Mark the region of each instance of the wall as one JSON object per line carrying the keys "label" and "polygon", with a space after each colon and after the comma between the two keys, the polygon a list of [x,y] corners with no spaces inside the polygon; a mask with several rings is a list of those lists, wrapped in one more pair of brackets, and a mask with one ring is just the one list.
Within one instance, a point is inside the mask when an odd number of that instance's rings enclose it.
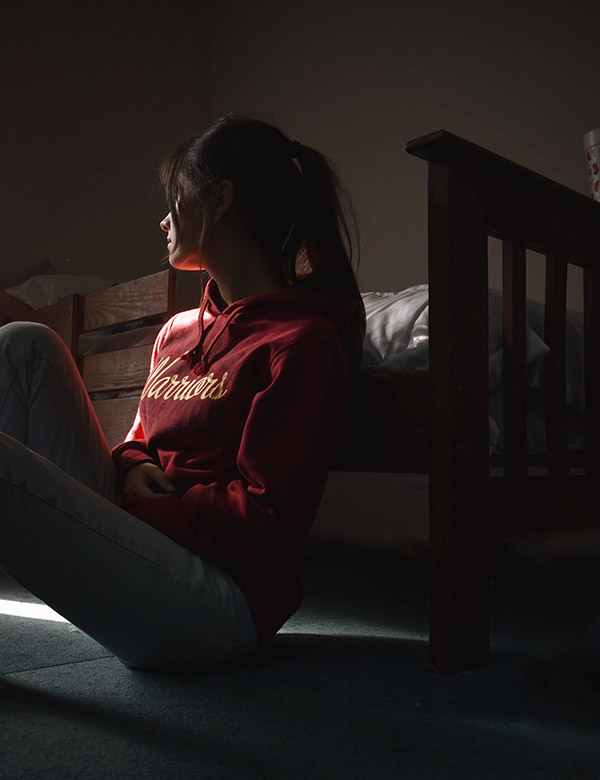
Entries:
{"label": "wall", "polygon": [[399,289],[426,279],[425,208],[425,164],[403,152],[407,140],[443,127],[582,191],[586,186],[581,144],[582,133],[600,124],[600,109],[594,102],[594,29],[600,21],[600,5],[593,0],[536,3],[464,1],[411,4],[398,0],[305,0],[300,6],[287,0],[201,0],[193,5],[171,4],[12,4],[4,11],[1,34],[4,116],[0,129],[5,221],[0,286],[46,259],[65,273],[100,273],[117,282],[156,269],[164,247],[156,224],[165,209],[154,171],[160,159],[183,138],[226,111],[239,110],[262,114],[282,124],[293,136],[326,152],[337,165],[358,210],[363,240],[362,289]]}
{"label": "wall", "polygon": [[158,223],[165,211],[163,195],[157,184],[156,169],[161,158],[206,121],[208,94],[208,3],[201,0],[182,16],[175,1],[167,8],[159,4],[63,3],[28,4],[11,3],[3,11],[2,29],[3,117],[0,129],[4,232],[0,268],[0,289],[41,262],[49,261],[62,273],[101,275],[115,282],[158,270],[165,245]]}
{"label": "wall", "polygon": [[354,200],[363,233],[364,249],[360,278],[362,289],[399,289],[426,280],[425,210],[426,164],[405,154],[406,141],[443,127],[580,191],[587,189],[581,137],[589,129],[600,125],[600,105],[594,98],[594,29],[600,29],[600,4],[594,1],[529,3],[510,0],[483,3],[464,0],[419,3],[385,0],[305,0],[300,4],[270,0],[221,0],[213,6],[210,111],[213,117],[230,110],[257,112],[277,121],[295,137],[322,150],[335,161]]}

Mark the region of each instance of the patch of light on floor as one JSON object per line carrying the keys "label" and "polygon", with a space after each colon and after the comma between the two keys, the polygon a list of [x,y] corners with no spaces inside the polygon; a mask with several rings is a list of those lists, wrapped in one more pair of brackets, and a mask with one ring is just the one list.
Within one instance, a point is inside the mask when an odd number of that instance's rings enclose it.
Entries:
{"label": "patch of light on floor", "polygon": [[358,623],[346,623],[333,621],[329,622],[318,623],[306,620],[289,621],[278,633],[299,634],[297,633],[325,636],[338,637],[342,636],[358,638],[371,638],[408,641],[424,643],[428,641],[428,636],[426,632],[391,628],[387,626],[366,625]]}
{"label": "patch of light on floor", "polygon": [[0,599],[0,615],[5,615],[59,622],[68,622],[67,620],[49,607],[44,604],[13,601]]}

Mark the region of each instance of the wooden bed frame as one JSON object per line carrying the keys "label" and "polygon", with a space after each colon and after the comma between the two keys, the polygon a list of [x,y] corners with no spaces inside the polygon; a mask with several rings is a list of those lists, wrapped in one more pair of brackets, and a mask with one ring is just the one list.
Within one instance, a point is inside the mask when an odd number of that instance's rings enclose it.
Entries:
{"label": "wooden bed frame", "polygon": [[[597,523],[600,445],[600,207],[598,203],[444,131],[408,143],[406,151],[427,161],[429,173],[429,227],[430,367],[426,372],[397,375],[361,376],[353,390],[335,470],[429,473],[430,509],[430,666],[442,673],[453,673],[485,665],[489,660],[489,555],[492,544],[523,532]],[[73,296],[29,316],[58,330],[78,362],[109,444],[120,442],[130,426],[147,373],[151,346],[79,358],[79,336],[95,330],[141,320],[161,323],[178,310],[175,271],[165,271],[85,296]],[[545,364],[548,451],[545,458],[528,456],[526,440],[525,319],[527,249],[546,256],[546,303],[545,340],[550,348]],[[488,448],[488,236],[501,239],[503,245],[505,421],[505,457],[490,459]],[[567,264],[581,266],[584,280],[586,443],[584,453],[568,453],[565,365]],[[131,397],[107,399],[97,396],[118,389]],[[527,474],[533,465],[548,467],[546,476]]]}

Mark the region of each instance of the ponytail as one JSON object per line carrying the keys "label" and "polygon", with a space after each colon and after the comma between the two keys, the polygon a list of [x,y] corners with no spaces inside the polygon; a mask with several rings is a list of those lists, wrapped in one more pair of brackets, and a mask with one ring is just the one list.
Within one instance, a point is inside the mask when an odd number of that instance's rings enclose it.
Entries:
{"label": "ponytail", "polygon": [[[290,279],[298,285],[321,291],[326,295],[341,291],[355,301],[356,306],[348,340],[348,348],[356,364],[361,361],[365,331],[365,312],[353,265],[353,245],[358,250],[358,229],[349,198],[341,186],[337,176],[327,159],[319,152],[295,141],[292,147],[301,170],[303,195],[297,213],[297,221],[285,251],[290,261]],[[351,233],[344,211],[351,217],[353,229]]]}

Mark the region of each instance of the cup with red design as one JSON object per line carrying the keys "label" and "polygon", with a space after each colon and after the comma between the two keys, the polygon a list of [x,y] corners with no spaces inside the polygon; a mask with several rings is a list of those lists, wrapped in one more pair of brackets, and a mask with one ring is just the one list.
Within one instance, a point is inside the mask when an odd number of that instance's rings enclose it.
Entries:
{"label": "cup with red design", "polygon": [[585,133],[584,140],[584,150],[591,196],[595,201],[600,201],[600,127]]}

